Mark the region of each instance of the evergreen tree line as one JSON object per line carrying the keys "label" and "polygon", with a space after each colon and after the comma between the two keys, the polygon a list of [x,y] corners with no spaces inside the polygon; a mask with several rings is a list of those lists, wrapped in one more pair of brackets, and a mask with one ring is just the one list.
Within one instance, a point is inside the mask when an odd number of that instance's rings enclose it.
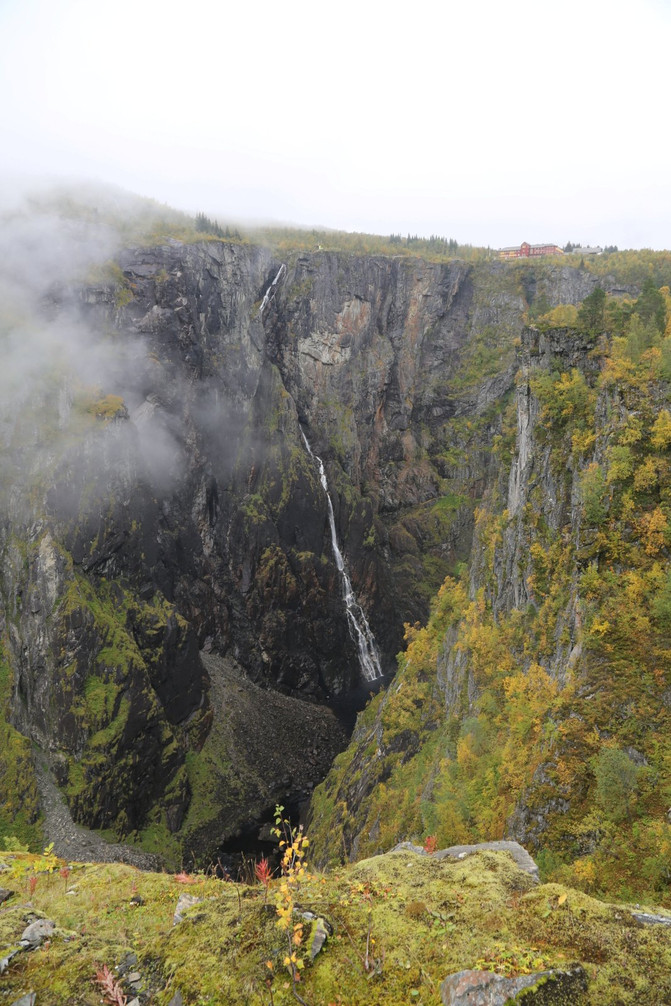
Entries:
{"label": "evergreen tree line", "polygon": [[[582,249],[582,245],[578,243],[573,243],[569,240],[563,248],[564,253],[578,252]],[[604,247],[603,252],[606,253],[614,253],[618,251],[618,245],[611,245]]]}
{"label": "evergreen tree line", "polygon": [[458,255],[459,243],[453,238],[448,239],[435,235],[431,235],[428,239],[414,235],[408,234],[405,238],[399,233],[390,235],[389,242],[393,244],[425,249],[429,251],[451,255]]}
{"label": "evergreen tree line", "polygon": [[204,213],[197,213],[195,217],[195,228],[197,232],[205,233],[223,239],[230,239],[234,238],[240,240],[241,238],[240,232],[234,228],[232,229],[227,225],[224,229],[216,222],[207,217]]}
{"label": "evergreen tree line", "polygon": [[631,319],[636,316],[644,326],[649,326],[654,333],[663,334],[666,326],[666,304],[662,292],[657,288],[653,279],[649,277],[643,283],[639,297],[634,303],[615,299],[608,304],[605,291],[598,287],[584,300],[578,312],[578,326],[594,333],[602,332],[606,327],[617,334],[624,334]]}

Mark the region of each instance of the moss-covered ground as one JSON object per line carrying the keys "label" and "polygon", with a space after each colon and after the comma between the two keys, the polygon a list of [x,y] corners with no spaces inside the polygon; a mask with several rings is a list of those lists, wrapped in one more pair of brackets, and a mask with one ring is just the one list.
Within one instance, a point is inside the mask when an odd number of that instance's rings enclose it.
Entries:
{"label": "moss-covered ground", "polygon": [[0,649],[0,839],[10,835],[27,845],[39,845],[42,840],[41,820],[39,811],[37,785],[31,757],[30,742],[9,723],[9,703],[11,688],[11,671]]}
{"label": "moss-covered ground", "polygon": [[[626,908],[597,901],[586,894],[555,884],[538,886],[504,853],[481,852],[462,860],[439,860],[402,851],[359,862],[330,874],[307,876],[294,899],[299,909],[324,918],[334,931],[311,964],[309,951],[316,923],[305,921],[297,955],[306,959],[297,988],[304,1002],[314,1005],[439,1003],[441,981],[449,974],[465,968],[487,969],[510,975],[581,961],[590,982],[585,1004],[667,1003],[671,996],[671,928],[640,925]],[[262,886],[224,882],[211,877],[146,873],[121,864],[65,864],[52,857],[5,852],[1,884],[15,892],[0,910],[0,955],[15,946],[25,926],[36,917],[47,917],[57,925],[53,938],[38,949],[15,956],[2,978],[8,1002],[31,990],[37,993],[37,1004],[98,1004],[102,995],[93,978],[104,964],[112,970],[129,954],[136,955],[144,993],[141,1001],[164,1006],[179,989],[186,1006],[254,1004],[281,1006],[295,1001],[286,965],[286,935],[276,923],[280,881],[272,879],[267,897]],[[172,924],[177,900],[183,892],[203,899],[186,912],[182,923]]]}

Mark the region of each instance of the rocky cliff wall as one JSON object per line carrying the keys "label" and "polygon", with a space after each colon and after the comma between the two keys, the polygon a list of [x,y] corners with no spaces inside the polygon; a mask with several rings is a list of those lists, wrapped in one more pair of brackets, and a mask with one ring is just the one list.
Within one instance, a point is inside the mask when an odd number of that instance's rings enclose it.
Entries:
{"label": "rocky cliff wall", "polygon": [[[128,293],[124,306],[111,303],[108,289],[87,289],[83,296],[88,323],[113,329],[125,355],[122,411],[114,421],[128,429],[126,449],[134,456],[139,486],[122,503],[135,533],[109,519],[95,545],[90,513],[67,523],[67,508],[81,497],[91,470],[61,469],[49,499],[63,520],[67,548],[90,569],[129,578],[141,590],[156,586],[197,629],[200,645],[233,654],[252,677],[286,690],[323,697],[352,691],[360,675],[338,592],[338,578],[331,553],[326,504],[315,464],[302,445],[301,426],[326,465],[339,535],[355,586],[377,635],[387,670],[401,643],[403,622],[426,615],[428,599],[444,573],[468,553],[473,498],[481,491],[486,457],[470,456],[455,477],[445,433],[453,416],[481,417],[511,386],[510,343],[519,333],[524,302],[510,276],[494,267],[479,273],[461,263],[443,267],[405,260],[317,254],[291,260],[261,314],[261,300],[281,265],[259,249],[212,244],[129,251],[120,261]],[[483,383],[476,371],[458,383],[473,335],[497,323],[498,346],[490,347],[492,376]],[[496,304],[489,304],[490,286],[496,287]],[[478,436],[486,443],[494,426]]]}

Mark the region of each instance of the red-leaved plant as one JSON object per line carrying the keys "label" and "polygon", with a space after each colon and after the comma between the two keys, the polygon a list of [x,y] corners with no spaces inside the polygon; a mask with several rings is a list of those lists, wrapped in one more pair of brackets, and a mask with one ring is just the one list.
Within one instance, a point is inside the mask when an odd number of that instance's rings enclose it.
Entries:
{"label": "red-leaved plant", "polygon": [[194,884],[198,882],[198,878],[188,874],[184,871],[182,871],[174,875],[174,879],[179,883],[186,884]]}
{"label": "red-leaved plant", "polygon": [[264,904],[266,903],[267,899],[270,880],[272,879],[272,871],[268,859],[264,856],[260,861],[255,864],[255,874],[257,878],[264,887]]}
{"label": "red-leaved plant", "polygon": [[431,835],[426,838],[424,844],[424,849],[429,855],[433,854],[436,850],[437,846],[437,840],[435,835]]}
{"label": "red-leaved plant", "polygon": [[107,966],[105,964],[96,974],[95,980],[98,984],[106,1002],[112,1006],[126,1006],[127,1002],[127,997],[124,993],[121,986]]}

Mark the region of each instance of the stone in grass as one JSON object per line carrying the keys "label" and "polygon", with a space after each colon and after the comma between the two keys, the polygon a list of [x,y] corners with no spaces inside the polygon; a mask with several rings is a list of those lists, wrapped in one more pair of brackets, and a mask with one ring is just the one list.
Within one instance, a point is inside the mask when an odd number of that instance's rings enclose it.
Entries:
{"label": "stone in grass", "polygon": [[9,889],[0,888],[0,904],[9,899],[15,892]]}
{"label": "stone in grass", "polygon": [[462,845],[454,846],[429,853],[425,848],[406,841],[397,844],[391,851],[396,852],[410,852],[423,856],[429,856],[435,860],[453,859],[460,860],[472,854],[483,851],[504,851],[510,854],[518,867],[529,874],[537,883],[539,879],[538,866],[528,852],[516,841],[500,840],[469,845]]}
{"label": "stone in grass", "polygon": [[402,841],[395,846],[390,852],[398,852],[405,851],[412,852],[418,855],[427,856],[428,854],[425,848],[408,841]]}
{"label": "stone in grass", "polygon": [[331,924],[327,920],[322,917],[318,917],[316,921],[314,932],[309,954],[311,963],[322,949],[328,938],[332,935],[333,931]]}
{"label": "stone in grass", "polygon": [[665,915],[660,915],[643,912],[632,912],[633,918],[643,925],[660,925],[668,927],[671,927],[671,916]]}
{"label": "stone in grass", "polygon": [[179,897],[173,919],[173,924],[176,925],[183,921],[185,912],[190,908],[197,904],[201,903],[203,899],[197,897],[183,892]]}
{"label": "stone in grass", "polygon": [[32,992],[22,996],[21,998],[13,1002],[10,1006],[35,1006],[36,998],[36,993]]}
{"label": "stone in grass", "polygon": [[123,977],[137,965],[138,959],[136,954],[128,951],[122,959],[116,969],[119,977]]}
{"label": "stone in grass", "polygon": [[184,1006],[182,996],[179,990],[178,990],[171,999],[168,1006]]}
{"label": "stone in grass", "polygon": [[504,1006],[508,1003],[526,1006],[579,1006],[587,989],[587,979],[583,968],[578,965],[565,971],[549,971],[509,978],[486,971],[467,970],[448,976],[441,985],[441,1001],[444,1006]]}
{"label": "stone in grass", "polygon": [[22,934],[20,941],[21,945],[27,949],[34,949],[45,939],[51,936],[55,929],[55,923],[47,919],[39,919],[26,927]]}
{"label": "stone in grass", "polygon": [[143,982],[142,978],[139,972],[135,971],[128,974],[125,979],[129,989],[129,993],[136,996],[142,992]]}

